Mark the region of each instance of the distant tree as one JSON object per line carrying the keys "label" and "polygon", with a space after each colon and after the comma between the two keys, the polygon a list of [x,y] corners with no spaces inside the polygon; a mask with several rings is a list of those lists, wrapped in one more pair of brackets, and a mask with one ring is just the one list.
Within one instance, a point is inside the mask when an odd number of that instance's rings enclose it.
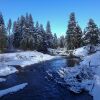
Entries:
{"label": "distant tree", "polygon": [[58,46],[58,39],[56,33],[54,33],[53,42],[53,48],[55,48],[55,50]]}
{"label": "distant tree", "polygon": [[65,46],[65,40],[64,36],[61,36],[59,39],[59,46],[60,48],[64,48]]}

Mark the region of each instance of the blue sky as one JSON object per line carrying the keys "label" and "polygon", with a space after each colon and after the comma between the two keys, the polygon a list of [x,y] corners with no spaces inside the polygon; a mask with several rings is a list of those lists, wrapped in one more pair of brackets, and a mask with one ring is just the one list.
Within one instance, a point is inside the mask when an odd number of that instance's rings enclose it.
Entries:
{"label": "blue sky", "polygon": [[11,20],[16,20],[19,16],[23,14],[23,15],[27,12],[32,14],[33,16],[34,21],[36,22],[37,20],[45,26],[47,21],[49,20],[51,22],[52,30],[53,33],[57,33],[58,36],[60,36],[66,32],[68,20],[69,19],[69,15],[71,12],[75,12],[77,20],[82,28],[84,28],[87,24],[89,18],[93,18],[98,25],[99,27],[100,23],[100,0],[0,0],[0,10],[3,14],[6,21],[6,23],[9,18],[13,19]]}

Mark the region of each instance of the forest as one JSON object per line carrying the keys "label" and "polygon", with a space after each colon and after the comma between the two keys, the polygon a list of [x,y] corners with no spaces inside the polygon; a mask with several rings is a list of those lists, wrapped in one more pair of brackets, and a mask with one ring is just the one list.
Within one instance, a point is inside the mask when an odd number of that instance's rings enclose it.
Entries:
{"label": "forest", "polygon": [[35,50],[40,51],[46,53],[48,50],[48,48],[54,48],[52,49],[62,48],[66,48],[66,50],[71,50],[90,44],[96,46],[99,42],[100,44],[100,30],[96,23],[95,23],[93,19],[89,19],[89,20],[86,27],[82,30],[79,24],[76,19],[75,14],[76,13],[72,12],[69,17],[68,25],[66,28],[66,30],[65,35],[61,36],[58,38],[56,33],[52,33],[50,22],[48,21],[47,20],[47,24],[45,29],[44,26],[37,21],[36,23],[35,23],[31,14],[26,13],[26,16],[21,15],[16,21],[12,22],[12,21],[10,18],[7,24],[6,26],[5,23],[2,13],[0,13],[0,52],[13,51],[18,49],[23,50]]}

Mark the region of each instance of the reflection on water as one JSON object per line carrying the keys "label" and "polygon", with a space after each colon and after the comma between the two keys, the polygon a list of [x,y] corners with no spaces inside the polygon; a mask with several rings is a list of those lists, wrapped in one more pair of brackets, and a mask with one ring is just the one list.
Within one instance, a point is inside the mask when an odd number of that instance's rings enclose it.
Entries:
{"label": "reflection on water", "polygon": [[77,58],[70,58],[68,59],[67,60],[67,66],[70,67],[74,67],[75,65],[79,65],[80,60]]}

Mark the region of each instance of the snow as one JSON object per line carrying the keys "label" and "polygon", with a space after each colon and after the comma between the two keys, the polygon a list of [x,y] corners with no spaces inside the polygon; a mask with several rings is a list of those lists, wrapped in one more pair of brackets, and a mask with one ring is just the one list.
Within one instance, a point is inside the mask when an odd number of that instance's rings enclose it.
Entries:
{"label": "snow", "polygon": [[29,84],[27,83],[22,83],[24,84],[17,85],[7,89],[1,90],[0,91],[0,97],[1,97],[10,93],[13,93],[23,89],[24,88]]}
{"label": "snow", "polygon": [[98,71],[97,70],[97,75],[95,75],[95,81],[96,79],[95,85],[92,91],[92,93],[94,100],[100,100],[100,67]]}
{"label": "snow", "polygon": [[16,68],[9,66],[6,65],[2,66],[0,64],[0,76],[6,76],[10,74],[14,73],[18,71]]}
{"label": "snow", "polygon": [[13,73],[17,71],[18,70],[14,67],[13,66],[17,65],[21,67],[25,67],[29,65],[30,65],[44,61],[53,59],[55,57],[53,56],[49,56],[51,55],[41,53],[36,51],[28,51],[24,52],[10,53],[0,54],[0,76],[5,76]]}
{"label": "snow", "polygon": [[84,46],[84,47],[79,48],[74,50],[73,53],[74,55],[79,56],[86,56],[88,54],[87,47]]}
{"label": "snow", "polygon": [[[89,55],[85,57],[83,57],[83,62],[82,60],[81,64],[89,65],[90,62],[90,66],[94,66],[95,67],[94,72],[95,70],[95,76],[94,74],[95,82],[94,87],[91,93],[93,96],[94,100],[99,100],[100,96],[99,94],[100,92],[100,51],[97,51],[97,52],[91,55]],[[100,49],[98,48],[97,48],[98,50]]]}
{"label": "snow", "polygon": [[89,61],[90,63],[90,65],[93,66],[100,66],[100,51],[97,51],[97,52],[91,55],[89,55],[85,57],[83,57],[83,60],[81,64],[89,65]]}
{"label": "snow", "polygon": [[61,48],[53,49],[49,48],[48,50],[50,54],[57,55],[68,55],[66,52],[66,48]]}
{"label": "snow", "polygon": [[94,82],[93,73],[94,75],[93,69],[90,69],[89,66],[76,66],[74,67],[70,67],[59,69],[58,73],[63,79],[64,77],[64,81],[65,81],[67,85],[70,90],[76,93],[80,93],[82,90],[83,89],[87,91],[91,91],[93,87]]}
{"label": "snow", "polygon": [[55,57],[45,54],[35,51],[28,51],[26,52],[20,52],[16,53],[2,54],[0,56],[3,56],[5,61],[5,65],[18,65],[22,67],[26,67],[25,66],[37,63],[47,60],[53,59]]}
{"label": "snow", "polygon": [[4,78],[0,78],[0,82],[3,82],[7,80]]}

